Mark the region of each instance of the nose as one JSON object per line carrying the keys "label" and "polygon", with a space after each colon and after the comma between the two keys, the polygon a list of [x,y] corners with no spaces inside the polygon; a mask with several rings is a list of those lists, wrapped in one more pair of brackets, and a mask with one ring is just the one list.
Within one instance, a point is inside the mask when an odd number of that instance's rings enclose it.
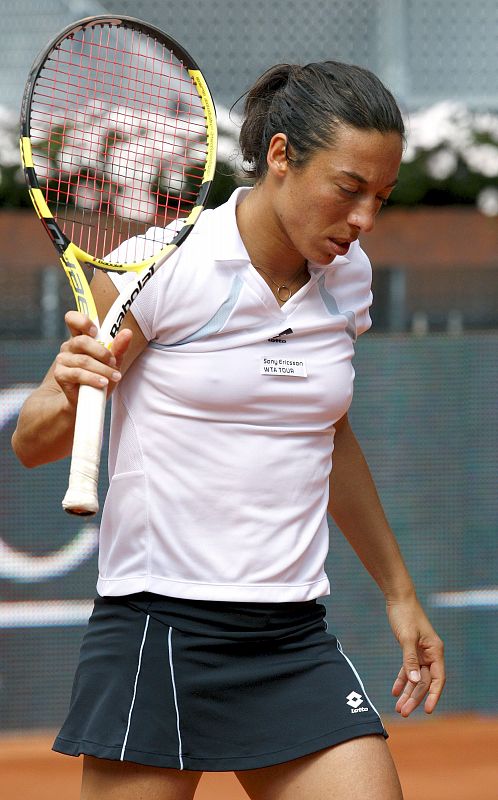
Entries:
{"label": "nose", "polygon": [[350,225],[356,228],[360,231],[366,233],[370,232],[374,228],[377,211],[377,209],[368,202],[363,202],[355,205],[348,216],[348,221]]}

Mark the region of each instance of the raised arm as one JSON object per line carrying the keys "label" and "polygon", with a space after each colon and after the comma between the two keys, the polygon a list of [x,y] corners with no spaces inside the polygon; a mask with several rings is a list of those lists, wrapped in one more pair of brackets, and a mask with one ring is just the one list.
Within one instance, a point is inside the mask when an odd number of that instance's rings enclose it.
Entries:
{"label": "raised arm", "polygon": [[[109,394],[133,361],[145,347],[147,343],[139,327],[130,313],[126,316],[123,328],[114,339],[111,351],[95,340],[96,331],[89,319],[77,311],[69,311],[65,318],[71,337],[62,344],[59,352],[41,384],[28,398],[22,407],[12,439],[12,447],[19,460],[27,467],[33,467],[66,457],[71,452],[79,385],[86,384],[100,388],[107,385]],[[97,271],[92,281],[91,286],[100,319],[104,317],[118,293],[112,282],[105,273]]]}
{"label": "raised arm", "polygon": [[395,710],[407,717],[425,698],[425,712],[431,713],[439,700],[445,680],[443,644],[435,632],[417,598],[415,588],[402,557],[398,544],[384,512],[365,457],[345,415],[336,425],[333,467],[330,479],[329,511],[336,523],[384,594],[389,621],[403,652],[403,663],[393,687],[393,693],[398,699]]}

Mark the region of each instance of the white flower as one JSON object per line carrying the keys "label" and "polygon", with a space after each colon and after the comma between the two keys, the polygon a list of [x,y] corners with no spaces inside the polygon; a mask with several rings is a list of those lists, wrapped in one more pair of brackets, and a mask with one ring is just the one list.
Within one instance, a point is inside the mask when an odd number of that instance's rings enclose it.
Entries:
{"label": "white flower", "polygon": [[128,141],[119,141],[108,151],[105,167],[105,174],[112,181],[124,186],[128,182],[140,183],[147,186],[157,179],[161,160],[161,156],[154,143],[143,137],[138,137]]}
{"label": "white flower", "polygon": [[408,163],[412,162],[416,158],[417,154],[417,149],[412,141],[408,137],[406,143],[404,150],[402,158],[403,162]]}
{"label": "white flower", "polygon": [[157,212],[157,205],[156,198],[144,187],[142,183],[136,184],[130,183],[119,192],[112,201],[117,215],[125,219],[132,219],[141,222],[145,222],[153,220]]}
{"label": "white flower", "polygon": [[410,149],[429,151],[444,145],[453,146],[459,148],[471,141],[471,118],[464,105],[456,102],[444,101],[411,115],[407,123],[407,138]]}
{"label": "white flower", "polygon": [[437,180],[444,180],[454,173],[457,167],[458,161],[456,154],[448,149],[443,149],[437,151],[428,157],[426,164],[427,170],[430,176]]}
{"label": "white flower", "polygon": [[242,122],[242,118],[235,111],[231,111],[223,106],[218,106],[216,115],[218,131],[233,138],[235,144],[238,142],[238,136]]}
{"label": "white flower", "polygon": [[101,117],[99,122],[102,136],[104,138],[106,134],[116,132],[119,138],[127,138],[133,136],[145,136],[147,132],[146,127],[145,116],[141,111],[124,106],[118,106],[113,108]]}
{"label": "white flower", "polygon": [[492,178],[498,176],[498,115],[490,113],[471,113],[463,104],[449,101],[439,103],[415,113],[406,122],[407,142],[402,161],[409,163],[420,157],[428,176],[435,180],[444,180],[454,173],[461,162],[471,171],[485,178]]}
{"label": "white flower", "polygon": [[240,169],[242,162],[242,158],[238,146],[234,143],[233,139],[225,135],[221,135],[218,139],[218,148],[217,153],[218,157],[218,161],[231,164],[236,168]]}
{"label": "white flower", "polygon": [[17,134],[17,120],[14,114],[6,108],[0,106],[0,166],[10,167],[18,165],[20,160]]}
{"label": "white flower", "polygon": [[15,143],[2,132],[0,132],[0,166],[10,167],[15,166],[19,163],[19,150],[17,144],[17,140]]}
{"label": "white flower", "polygon": [[72,198],[78,207],[85,210],[94,210],[99,209],[109,201],[109,185],[105,185],[102,181],[94,177],[82,175],[84,176],[74,176],[71,180],[70,189]]}
{"label": "white flower", "polygon": [[104,162],[102,154],[102,130],[99,124],[87,126],[83,124],[66,130],[64,134],[62,148],[57,154],[56,159],[58,168],[62,171],[70,174],[84,168],[100,171],[103,169]]}
{"label": "white flower", "polygon": [[491,187],[487,187],[478,194],[476,203],[479,210],[482,213],[487,216],[498,216],[498,189]]}
{"label": "white flower", "polygon": [[476,132],[482,134],[487,134],[498,142],[498,115],[489,113],[475,114],[473,127]]}
{"label": "white flower", "polygon": [[218,146],[217,153],[218,157],[218,161],[230,165],[230,169],[237,174],[242,175],[242,158],[239,145],[239,136],[242,119],[237,113],[222,106],[217,108]]}
{"label": "white flower", "polygon": [[466,149],[462,154],[465,161],[471,170],[486,177],[493,177],[498,176],[498,147],[491,144],[477,144]]}

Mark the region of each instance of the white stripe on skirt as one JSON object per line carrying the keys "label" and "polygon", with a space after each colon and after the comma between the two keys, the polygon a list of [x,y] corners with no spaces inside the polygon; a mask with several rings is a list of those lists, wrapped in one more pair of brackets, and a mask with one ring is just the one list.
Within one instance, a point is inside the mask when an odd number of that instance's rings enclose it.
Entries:
{"label": "white stripe on skirt", "polygon": [[171,676],[174,699],[176,712],[177,724],[178,743],[179,749],[178,754],[179,758],[180,770],[184,769],[182,751],[182,743],[180,727],[180,719],[176,688],[173,663],[172,638],[172,629],[170,626],[169,630],[168,641],[169,659]]}
{"label": "white stripe on skirt", "polygon": [[147,615],[141,644],[139,654],[136,676],[135,677],[134,688],[128,716],[128,721],[120,757],[120,760],[123,761],[130,728],[132,715],[135,701],[139,676],[141,668],[142,657],[143,649],[145,644],[149,622],[150,617]]}

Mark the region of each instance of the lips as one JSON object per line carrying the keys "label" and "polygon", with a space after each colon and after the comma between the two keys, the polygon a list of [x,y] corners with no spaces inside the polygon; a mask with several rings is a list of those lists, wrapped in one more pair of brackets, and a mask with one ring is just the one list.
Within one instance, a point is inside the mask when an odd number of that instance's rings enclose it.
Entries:
{"label": "lips", "polygon": [[351,240],[345,240],[335,239],[329,238],[328,240],[332,253],[336,256],[345,256],[347,253],[351,244]]}

